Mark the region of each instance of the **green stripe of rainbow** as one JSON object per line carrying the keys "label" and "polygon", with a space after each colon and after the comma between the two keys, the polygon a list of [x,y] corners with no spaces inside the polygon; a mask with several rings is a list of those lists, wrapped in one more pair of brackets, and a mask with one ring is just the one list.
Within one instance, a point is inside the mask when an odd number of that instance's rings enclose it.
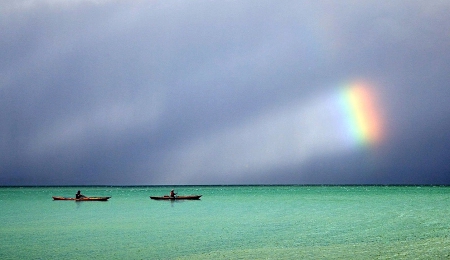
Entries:
{"label": "green stripe of rainbow", "polygon": [[379,106],[377,100],[374,89],[363,83],[356,83],[344,87],[340,95],[340,103],[343,110],[346,123],[347,133],[349,133],[352,141],[364,146],[376,144],[382,141],[384,133],[383,124]]}

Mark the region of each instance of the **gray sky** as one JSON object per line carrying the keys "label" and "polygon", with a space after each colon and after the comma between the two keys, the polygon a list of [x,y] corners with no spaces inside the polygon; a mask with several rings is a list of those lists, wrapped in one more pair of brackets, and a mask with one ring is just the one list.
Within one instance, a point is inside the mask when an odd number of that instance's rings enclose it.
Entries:
{"label": "gray sky", "polygon": [[[13,0],[0,3],[0,185],[99,185],[222,184],[450,184],[450,2],[446,0],[418,1],[260,1],[194,1]],[[355,93],[366,93],[365,98]]]}

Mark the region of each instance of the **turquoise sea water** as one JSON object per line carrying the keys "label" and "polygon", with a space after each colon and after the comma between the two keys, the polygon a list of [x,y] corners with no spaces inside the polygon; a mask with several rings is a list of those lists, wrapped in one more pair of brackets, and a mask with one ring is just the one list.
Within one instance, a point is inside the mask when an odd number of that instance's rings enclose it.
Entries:
{"label": "turquoise sea water", "polygon": [[[0,259],[237,259],[434,259],[450,259],[450,187],[374,186],[184,186],[175,188],[180,195],[203,194],[200,201],[152,201],[148,196],[168,194],[171,187],[0,187]],[[86,196],[113,196],[108,202],[53,201],[51,196],[73,196],[79,188]]]}

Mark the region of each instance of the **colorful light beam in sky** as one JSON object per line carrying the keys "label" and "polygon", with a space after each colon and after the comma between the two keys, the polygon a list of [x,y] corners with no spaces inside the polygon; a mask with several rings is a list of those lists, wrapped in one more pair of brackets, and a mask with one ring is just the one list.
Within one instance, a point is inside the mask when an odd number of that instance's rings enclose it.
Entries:
{"label": "colorful light beam in sky", "polygon": [[[220,180],[225,183],[230,179],[244,177],[258,179],[261,172],[266,172],[270,169],[305,166],[314,161],[322,161],[335,156],[350,154],[362,148],[375,149],[385,140],[384,114],[378,98],[380,88],[365,81],[361,81],[334,88],[332,92],[319,94],[300,103],[293,103],[261,114],[233,127],[184,143],[182,147],[177,147],[168,161],[166,165],[173,165],[164,171],[175,174],[165,175],[161,183],[170,183],[180,181],[187,182],[191,179],[208,178],[203,174],[220,165],[220,169],[217,174],[224,177]],[[170,164],[176,160],[177,164]],[[365,155],[371,156],[372,152]]]}
{"label": "colorful light beam in sky", "polygon": [[377,145],[383,140],[384,134],[384,125],[381,113],[381,109],[378,103],[377,96],[373,88],[369,84],[363,83],[354,83],[344,87],[339,96],[339,100],[344,116],[345,127],[352,142],[362,146],[373,145]]}

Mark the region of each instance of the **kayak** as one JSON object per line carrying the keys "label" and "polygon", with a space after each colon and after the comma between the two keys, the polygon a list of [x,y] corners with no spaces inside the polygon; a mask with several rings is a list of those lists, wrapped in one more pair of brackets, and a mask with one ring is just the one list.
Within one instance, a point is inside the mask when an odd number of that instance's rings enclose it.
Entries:
{"label": "kayak", "polygon": [[193,195],[181,196],[177,196],[171,197],[167,195],[163,195],[165,196],[150,196],[151,199],[156,200],[199,200],[202,195]]}
{"label": "kayak", "polygon": [[82,201],[107,201],[107,200],[112,197],[86,197],[78,199],[69,197],[53,196],[52,195],[53,200],[65,200]]}

